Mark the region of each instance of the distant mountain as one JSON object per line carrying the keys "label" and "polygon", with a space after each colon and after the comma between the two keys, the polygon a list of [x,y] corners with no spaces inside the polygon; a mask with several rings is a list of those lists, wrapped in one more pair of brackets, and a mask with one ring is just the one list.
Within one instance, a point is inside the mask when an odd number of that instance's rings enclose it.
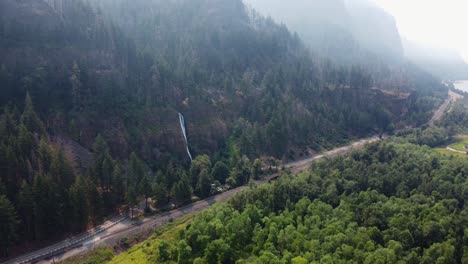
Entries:
{"label": "distant mountain", "polygon": [[366,0],[294,0],[286,2],[279,0],[244,0],[247,4],[261,13],[287,25],[291,30],[296,31],[309,47],[317,54],[334,60],[339,63],[350,64],[369,64],[369,62],[378,60],[382,58],[394,60],[403,58],[403,50],[400,37],[394,19],[388,14],[372,3]]}
{"label": "distant mountain", "polygon": [[404,42],[405,56],[419,66],[429,72],[442,79],[449,80],[464,80],[468,79],[468,63],[456,51],[452,50],[444,49],[416,43],[406,40]]}
{"label": "distant mountain", "polygon": [[[294,35],[286,28],[246,8],[241,0],[169,0],[95,0],[88,2],[76,0],[34,0],[22,1],[6,0],[0,2],[1,26],[0,50],[3,60],[0,70],[0,81],[3,85],[0,104],[11,102],[20,106],[28,90],[52,133],[68,135],[89,149],[99,133],[109,139],[113,153],[119,157],[125,157],[135,149],[146,159],[159,163],[170,158],[174,152],[184,158],[185,152],[178,124],[177,111],[186,114],[189,138],[195,153],[212,153],[224,147],[227,138],[243,136],[233,132],[235,124],[246,121],[257,130],[258,142],[249,151],[252,155],[271,154],[282,156],[287,149],[300,145],[320,146],[339,141],[343,138],[365,134],[377,128],[375,122],[383,110],[376,103],[374,86],[383,89],[426,92],[423,96],[432,96],[440,91],[435,82],[422,88],[400,67],[389,68],[377,58],[383,54],[395,54],[399,49],[391,50],[385,43],[399,43],[390,18],[371,27],[372,32],[388,31],[377,36],[386,36],[383,43],[363,37],[365,23],[354,18],[362,10],[378,13],[368,18],[382,17],[381,11],[362,3],[351,12],[349,5],[340,0],[298,1],[305,6],[288,4],[284,20],[295,17],[297,27],[303,26],[306,42],[321,50],[320,56],[311,55],[303,44],[302,35]],[[348,61],[344,67],[324,62],[340,57]],[[267,6],[276,7],[279,15],[283,2],[274,0]],[[393,110],[393,122],[408,118]],[[352,92],[345,87],[360,87],[354,96],[342,97]],[[413,121],[422,122],[427,114],[425,109]],[[273,134],[280,139],[281,145],[269,143]],[[360,114],[363,121],[359,124],[354,121]],[[273,132],[272,128],[281,124],[283,128]],[[371,50],[383,52],[375,56]],[[362,67],[351,68],[352,63]],[[405,108],[416,107],[410,103]]]}
{"label": "distant mountain", "polygon": [[401,59],[403,56],[403,47],[399,32],[394,18],[382,9],[373,3],[367,0],[346,0],[346,7],[351,19],[351,30],[356,40],[366,49],[379,56],[383,57],[388,60],[397,59]]}

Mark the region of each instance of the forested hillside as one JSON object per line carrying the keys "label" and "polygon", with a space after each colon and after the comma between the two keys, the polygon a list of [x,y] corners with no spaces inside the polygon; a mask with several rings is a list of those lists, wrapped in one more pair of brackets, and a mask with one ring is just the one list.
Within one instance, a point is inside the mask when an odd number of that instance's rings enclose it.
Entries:
{"label": "forested hillside", "polygon": [[[0,103],[2,110],[0,117],[0,196],[2,227],[2,247],[3,251],[16,243],[39,242],[82,231],[102,221],[104,217],[116,212],[120,205],[135,205],[145,198],[154,197],[156,206],[163,207],[168,203],[181,204],[191,201],[192,194],[203,197],[213,194],[212,185],[240,186],[257,175],[264,164],[258,158],[271,156],[284,160],[296,158],[364,136],[393,130],[400,127],[425,124],[433,110],[446,96],[447,89],[435,79],[412,66],[383,68],[379,75],[362,66],[338,65],[310,53],[299,35],[245,7],[241,0],[134,0],[92,0],[2,0],[0,6]],[[185,115],[190,149],[196,158],[189,165],[177,112]]]}
{"label": "forested hillside", "polygon": [[388,62],[397,62],[403,60],[403,51],[401,39],[393,17],[368,0],[291,0],[287,4],[279,0],[244,0],[245,3],[265,15],[270,16],[277,21],[285,24],[293,31],[298,33],[317,55],[326,57],[339,63],[350,64],[361,64],[369,66],[370,63],[378,63],[378,59]]}
{"label": "forested hillside", "polygon": [[[403,44],[394,18],[371,1],[367,0],[291,0],[286,4],[280,0],[243,0],[250,6],[258,10],[261,14],[270,16],[275,20],[285,24],[292,32],[297,32],[315,55],[330,60],[339,65],[358,65],[366,71],[372,78],[376,87],[389,90],[406,91],[421,91],[427,89],[432,90],[436,87],[438,82],[433,76],[414,66],[412,62],[405,58]],[[425,84],[420,82],[426,80]]]}
{"label": "forested hillside", "polygon": [[[246,9],[241,1],[112,1],[110,5],[104,1],[91,1],[100,3],[101,8],[95,11],[80,1],[53,1],[51,6],[40,0],[23,2],[2,1],[3,21],[2,54],[4,58],[1,77],[5,86],[2,100],[20,105],[28,90],[49,131],[69,137],[89,149],[99,132],[111,142],[112,154],[122,159],[135,150],[146,160],[161,164],[175,154],[180,158],[185,154],[177,120],[177,111],[186,115],[191,146],[196,153],[213,153],[223,148],[225,140],[230,137],[235,123],[247,123],[256,129],[247,138],[257,137],[251,154],[273,154],[281,158],[288,148],[335,144],[342,139],[369,133],[379,128],[375,121],[378,115],[387,115],[397,127],[403,119],[412,123],[422,123],[439,99],[432,101],[431,96],[442,97],[444,89],[426,75],[412,78],[376,79],[363,68],[340,67],[324,63],[311,57],[298,39],[285,28]],[[373,86],[417,92],[397,107],[377,90],[370,90]],[[415,81],[429,78],[429,82],[421,85]],[[283,144],[274,150],[271,144],[279,142]],[[405,112],[412,112],[412,117],[405,116]]]}
{"label": "forested hillside", "polygon": [[196,216],[183,230],[172,234],[170,244],[164,237],[151,239],[116,258],[115,263],[133,260],[139,263],[334,263],[466,263],[468,259],[468,213],[465,202],[468,183],[468,161],[439,154],[428,147],[406,143],[401,137],[371,145],[346,157],[341,157],[314,163],[310,171],[299,176],[282,177],[276,182],[243,192],[225,204],[219,205]]}

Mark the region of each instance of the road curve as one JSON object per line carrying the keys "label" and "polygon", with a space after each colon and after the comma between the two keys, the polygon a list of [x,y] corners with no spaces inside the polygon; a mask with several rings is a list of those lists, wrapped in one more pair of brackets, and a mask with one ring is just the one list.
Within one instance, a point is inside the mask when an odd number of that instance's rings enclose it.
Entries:
{"label": "road curve", "polygon": [[434,126],[436,121],[438,121],[442,118],[444,114],[448,109],[448,108],[451,104],[451,103],[456,101],[463,97],[463,96],[457,93],[450,90],[449,91],[448,96],[446,100],[444,102],[434,113],[429,123],[429,126],[433,127]]}

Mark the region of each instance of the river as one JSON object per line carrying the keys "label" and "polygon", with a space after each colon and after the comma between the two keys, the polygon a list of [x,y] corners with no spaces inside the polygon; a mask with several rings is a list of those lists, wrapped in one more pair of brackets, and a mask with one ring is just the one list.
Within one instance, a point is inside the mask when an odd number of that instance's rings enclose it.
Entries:
{"label": "river", "polygon": [[462,81],[458,81],[454,82],[454,85],[456,89],[461,91],[466,92],[468,93],[468,80],[464,80]]}

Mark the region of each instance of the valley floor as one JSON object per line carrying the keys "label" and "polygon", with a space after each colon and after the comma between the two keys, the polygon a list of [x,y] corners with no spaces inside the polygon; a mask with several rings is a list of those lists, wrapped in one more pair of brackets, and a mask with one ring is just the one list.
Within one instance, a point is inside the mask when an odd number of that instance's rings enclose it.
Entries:
{"label": "valley floor", "polygon": [[[71,257],[86,253],[97,247],[103,247],[116,245],[122,239],[130,237],[147,236],[157,228],[182,218],[190,214],[201,211],[212,206],[215,203],[225,201],[237,193],[247,188],[247,186],[242,186],[231,190],[168,212],[134,221],[127,218],[123,219],[119,218],[114,221],[107,222],[104,226],[98,227],[99,232],[88,232],[79,237],[80,240],[72,240],[68,239],[46,249],[41,250],[12,260],[5,263],[29,263],[31,260],[36,261],[43,259],[40,263],[54,263],[57,261],[62,261]],[[294,162],[286,165],[286,168],[294,172],[299,172],[307,168],[315,160],[321,159],[325,157],[332,157],[346,154],[352,150],[361,148],[368,144],[379,140],[379,136],[363,139],[344,147],[337,148],[305,160]],[[448,98],[439,108],[435,113],[429,124],[432,125],[441,118],[453,101],[459,100],[462,96],[451,91]],[[255,182],[255,184],[262,184],[278,177],[278,174],[274,174]],[[56,256],[53,258],[45,258],[45,256]]]}
{"label": "valley floor", "polygon": [[[103,247],[116,245],[122,239],[130,237],[144,236],[154,231],[155,229],[194,213],[199,212],[210,207],[216,203],[223,202],[227,200],[237,193],[249,187],[247,186],[242,186],[237,188],[188,205],[169,212],[160,214],[135,221],[127,219],[109,227],[97,234],[91,236],[74,248],[66,251],[66,252],[55,256],[55,258],[42,260],[40,263],[53,263],[58,261],[62,261],[71,257],[79,255],[98,247]],[[313,161],[327,157],[332,157],[346,154],[355,149],[361,148],[368,144],[379,140],[378,136],[363,139],[355,142],[349,145],[331,150],[311,158],[288,164],[284,167],[294,172],[299,172],[307,168]],[[273,174],[255,182],[257,185],[265,183],[278,177],[278,174]],[[57,245],[65,245],[70,241],[63,241]],[[19,263],[17,259],[10,263]]]}

